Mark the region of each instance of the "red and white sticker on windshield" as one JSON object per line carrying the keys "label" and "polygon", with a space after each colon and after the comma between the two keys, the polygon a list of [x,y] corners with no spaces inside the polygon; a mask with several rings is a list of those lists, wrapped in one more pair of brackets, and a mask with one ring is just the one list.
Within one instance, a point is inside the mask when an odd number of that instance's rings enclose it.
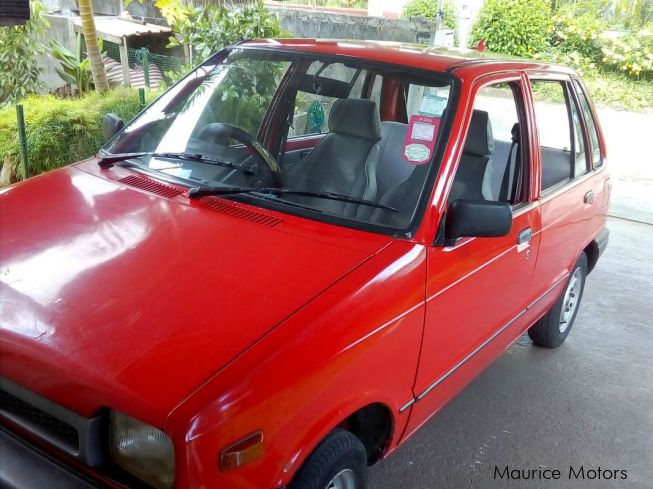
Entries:
{"label": "red and white sticker on windshield", "polygon": [[408,132],[404,143],[403,154],[404,159],[413,164],[424,164],[429,162],[432,158],[438,134],[441,118],[421,115],[414,115],[410,117]]}

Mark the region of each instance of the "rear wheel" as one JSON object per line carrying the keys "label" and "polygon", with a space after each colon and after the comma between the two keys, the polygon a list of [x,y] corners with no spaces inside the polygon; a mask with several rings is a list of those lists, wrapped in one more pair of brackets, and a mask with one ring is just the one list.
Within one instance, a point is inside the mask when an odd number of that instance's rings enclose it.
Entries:
{"label": "rear wheel", "polygon": [[365,449],[360,440],[350,432],[340,429],[331,433],[317,448],[300,469],[288,489],[367,489],[367,458]]}
{"label": "rear wheel", "polygon": [[565,340],[569,333],[578,311],[583,292],[588,266],[588,261],[584,252],[579,258],[573,269],[564,291],[548,313],[532,326],[528,333],[533,342],[541,346],[552,348],[560,346]]}

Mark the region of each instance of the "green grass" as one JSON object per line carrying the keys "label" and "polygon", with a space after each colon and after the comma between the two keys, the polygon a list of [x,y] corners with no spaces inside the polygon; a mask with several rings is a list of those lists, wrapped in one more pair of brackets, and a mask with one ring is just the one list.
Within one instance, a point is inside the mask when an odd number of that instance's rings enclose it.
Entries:
{"label": "green grass", "polygon": [[653,80],[634,80],[620,74],[614,73],[605,73],[598,75],[587,75],[583,78],[594,103],[598,106],[604,106],[627,110],[643,112],[653,111]]}
{"label": "green grass", "polygon": [[[586,74],[582,77],[585,84],[595,105],[599,107],[606,107],[639,112],[653,111],[653,82],[645,80],[634,80],[620,74],[607,72]],[[538,100],[548,102],[563,103],[560,90],[553,84],[540,84],[533,89]]]}

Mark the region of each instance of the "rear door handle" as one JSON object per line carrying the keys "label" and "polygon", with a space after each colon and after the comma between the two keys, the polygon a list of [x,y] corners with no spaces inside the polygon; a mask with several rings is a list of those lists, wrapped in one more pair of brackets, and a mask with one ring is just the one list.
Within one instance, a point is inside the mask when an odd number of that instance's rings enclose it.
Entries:
{"label": "rear door handle", "polygon": [[530,227],[521,231],[518,235],[517,240],[517,245],[521,245],[525,243],[530,243],[531,240],[533,235],[532,229]]}
{"label": "rear door handle", "polygon": [[594,194],[592,190],[589,190],[584,196],[584,203],[587,204],[592,204],[594,201]]}

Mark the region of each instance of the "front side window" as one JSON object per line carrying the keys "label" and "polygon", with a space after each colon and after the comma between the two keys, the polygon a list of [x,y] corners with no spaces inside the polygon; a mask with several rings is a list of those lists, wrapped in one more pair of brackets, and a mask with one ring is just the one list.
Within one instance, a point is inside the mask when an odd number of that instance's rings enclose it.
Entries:
{"label": "front side window", "polygon": [[497,201],[507,202],[514,205],[523,202],[526,194],[523,190],[527,182],[526,149],[523,143],[518,106],[520,89],[518,82],[492,84],[480,88],[476,95],[470,124],[463,149],[463,154],[460,160],[448,200],[465,199]]}
{"label": "front side window", "polygon": [[[116,162],[126,155],[121,164],[196,188],[190,195],[195,198],[212,195],[354,227],[388,228],[388,233],[407,229],[415,223],[422,196],[448,136],[446,116],[453,113],[452,76],[442,73],[414,74],[402,67],[391,65],[374,65],[358,60],[275,51],[238,48],[211,58],[158,99],[102,149],[102,153]],[[394,81],[383,90],[378,88],[386,78]],[[406,100],[403,111],[397,111],[397,100]],[[303,146],[294,145],[293,140],[302,140]]]}

